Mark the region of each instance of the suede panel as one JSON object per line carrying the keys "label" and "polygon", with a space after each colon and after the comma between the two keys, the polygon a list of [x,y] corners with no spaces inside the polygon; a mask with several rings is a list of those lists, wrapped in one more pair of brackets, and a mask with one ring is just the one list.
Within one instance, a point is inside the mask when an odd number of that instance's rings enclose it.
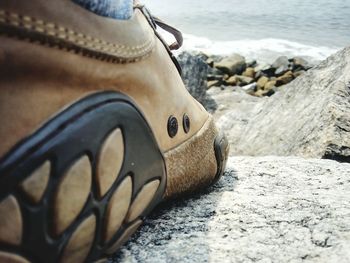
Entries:
{"label": "suede panel", "polygon": [[165,198],[175,197],[185,193],[190,193],[206,187],[211,184],[217,172],[217,163],[214,148],[214,142],[217,132],[213,119],[209,118],[202,129],[190,139],[181,145],[174,149],[165,153],[165,157],[167,169],[167,187],[165,195]]}

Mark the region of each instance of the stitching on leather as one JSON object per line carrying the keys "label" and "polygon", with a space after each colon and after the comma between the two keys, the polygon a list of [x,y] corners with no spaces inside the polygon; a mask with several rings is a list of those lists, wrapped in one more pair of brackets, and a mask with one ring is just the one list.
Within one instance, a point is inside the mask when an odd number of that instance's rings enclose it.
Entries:
{"label": "stitching on leather", "polygon": [[131,60],[136,62],[137,58],[132,58],[132,57],[139,56],[146,56],[146,53],[152,49],[154,41],[153,38],[138,46],[131,46],[121,45],[104,41],[81,33],[76,32],[68,28],[52,23],[45,22],[45,21],[28,16],[24,16],[6,11],[0,9],[0,23],[33,32],[60,39],[60,40],[69,42],[89,50],[100,52],[117,57],[122,61],[127,61]]}

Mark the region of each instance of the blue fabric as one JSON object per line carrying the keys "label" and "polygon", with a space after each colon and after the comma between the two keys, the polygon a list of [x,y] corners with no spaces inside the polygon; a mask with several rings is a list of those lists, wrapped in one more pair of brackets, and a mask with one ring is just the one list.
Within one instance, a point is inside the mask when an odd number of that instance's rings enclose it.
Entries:
{"label": "blue fabric", "polygon": [[74,2],[85,8],[90,11],[93,12],[98,15],[112,18],[117,19],[126,20],[130,18],[132,16],[133,12],[133,0],[71,0]]}

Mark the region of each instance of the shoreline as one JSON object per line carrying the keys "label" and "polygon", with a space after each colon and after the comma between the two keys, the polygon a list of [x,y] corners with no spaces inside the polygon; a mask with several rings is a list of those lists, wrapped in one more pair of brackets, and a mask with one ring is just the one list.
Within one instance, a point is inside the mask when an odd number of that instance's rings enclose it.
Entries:
{"label": "shoreline", "polygon": [[274,38],[250,39],[222,40],[218,40],[184,33],[184,45],[180,52],[196,52],[194,53],[202,52],[211,55],[229,56],[234,52],[243,56],[250,60],[255,59],[262,62],[271,63],[276,59],[281,56],[295,57],[296,56],[302,57],[315,64],[321,61],[342,49],[344,46],[332,46],[318,45],[294,41],[293,40]]}

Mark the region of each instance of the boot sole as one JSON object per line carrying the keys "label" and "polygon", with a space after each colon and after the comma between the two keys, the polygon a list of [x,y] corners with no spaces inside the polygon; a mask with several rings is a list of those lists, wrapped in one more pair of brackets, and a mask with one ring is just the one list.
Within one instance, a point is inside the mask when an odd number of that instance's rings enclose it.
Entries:
{"label": "boot sole", "polygon": [[151,130],[142,114],[128,97],[114,92],[102,92],[88,97],[76,103],[56,116],[35,133],[20,143],[0,161],[0,262],[90,262],[107,256],[115,252],[141,224],[145,217],[162,199],[166,186],[166,171],[164,159]]}
{"label": "boot sole", "polygon": [[[114,92],[102,92],[87,97],[77,102],[54,117],[31,136],[18,143],[0,162],[0,262],[73,262],[91,262],[108,257],[117,251],[139,227],[152,209],[165,198],[197,190],[217,181],[223,173],[228,149],[227,139],[223,134],[218,135],[212,119],[190,140],[163,155],[145,118],[133,102],[127,96]],[[193,152],[197,152],[196,156],[191,156]]]}

